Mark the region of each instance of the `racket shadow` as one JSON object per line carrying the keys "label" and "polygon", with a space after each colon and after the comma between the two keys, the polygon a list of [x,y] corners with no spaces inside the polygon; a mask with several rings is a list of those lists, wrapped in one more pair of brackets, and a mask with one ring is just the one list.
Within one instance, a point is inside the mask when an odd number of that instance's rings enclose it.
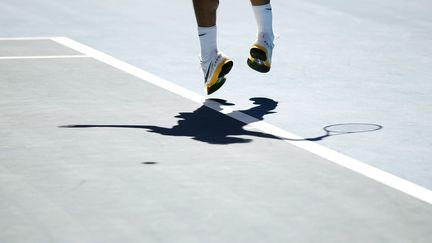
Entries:
{"label": "racket shadow", "polygon": [[362,133],[374,132],[383,129],[383,126],[378,124],[370,123],[340,123],[338,124],[334,124],[323,127],[324,133],[324,134],[316,137],[312,137],[301,139],[294,139],[284,138],[284,140],[293,141],[320,141],[329,137],[343,135]]}

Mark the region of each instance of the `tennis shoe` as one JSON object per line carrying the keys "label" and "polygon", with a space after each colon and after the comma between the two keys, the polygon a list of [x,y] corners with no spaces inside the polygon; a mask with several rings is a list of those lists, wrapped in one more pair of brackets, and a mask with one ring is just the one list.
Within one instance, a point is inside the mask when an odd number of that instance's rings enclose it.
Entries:
{"label": "tennis shoe", "polygon": [[247,64],[253,69],[259,72],[266,73],[270,71],[271,65],[272,54],[274,46],[274,40],[273,36],[265,33],[260,33],[256,41],[252,45],[250,49],[250,55],[247,60]]}
{"label": "tennis shoe", "polygon": [[218,90],[225,82],[226,80],[225,76],[229,73],[233,65],[233,63],[226,55],[219,51],[218,51],[214,57],[206,61],[201,61],[201,65],[202,71],[204,75],[205,89],[208,96]]}

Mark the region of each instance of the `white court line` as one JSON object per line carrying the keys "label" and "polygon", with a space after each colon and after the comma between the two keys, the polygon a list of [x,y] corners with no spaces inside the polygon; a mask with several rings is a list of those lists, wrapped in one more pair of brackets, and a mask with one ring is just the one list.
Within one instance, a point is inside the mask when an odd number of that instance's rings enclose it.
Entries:
{"label": "white court line", "polygon": [[132,75],[162,88],[217,111],[225,114],[233,118],[245,123],[250,127],[257,129],[261,131],[281,138],[291,144],[330,161],[381,183],[412,196],[425,202],[432,204],[432,191],[423,187],[357,160],[325,147],[313,142],[305,140],[303,141],[292,141],[288,139],[301,140],[302,138],[289,132],[240,112],[237,112],[229,108],[221,108],[215,101],[209,101],[203,96],[186,89],[136,67],[126,63],[104,53],[65,37],[53,37],[52,40],[65,46],[94,58],[100,61]]}
{"label": "white court line", "polygon": [[86,55],[53,55],[51,56],[6,56],[0,57],[0,60],[5,60],[22,59],[50,59],[69,58],[91,58],[90,56]]}
{"label": "white court line", "polygon": [[2,37],[4,38],[0,38],[0,41],[15,40],[49,40],[52,38],[50,37]]}

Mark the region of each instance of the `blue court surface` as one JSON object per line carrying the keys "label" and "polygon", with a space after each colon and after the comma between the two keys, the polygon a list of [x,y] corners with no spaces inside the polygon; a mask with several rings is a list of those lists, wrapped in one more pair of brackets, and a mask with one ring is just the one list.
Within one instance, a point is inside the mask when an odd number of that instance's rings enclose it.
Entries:
{"label": "blue court surface", "polygon": [[432,126],[431,70],[432,4],[424,1],[367,1],[352,3],[344,1],[272,1],[275,28],[280,37],[275,48],[272,71],[267,74],[256,73],[246,65],[247,52],[256,30],[249,1],[221,2],[218,19],[219,47],[234,59],[234,67],[225,86],[214,95],[205,96],[197,55],[199,47],[191,2],[169,1],[19,1],[5,0],[0,5],[0,132],[0,242],[384,242],[429,242],[432,235]]}

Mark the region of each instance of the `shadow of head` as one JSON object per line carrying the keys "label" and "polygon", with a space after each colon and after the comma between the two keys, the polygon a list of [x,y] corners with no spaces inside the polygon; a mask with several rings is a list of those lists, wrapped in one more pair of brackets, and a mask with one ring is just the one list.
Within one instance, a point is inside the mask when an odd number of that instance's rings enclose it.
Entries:
{"label": "shadow of head", "polygon": [[276,108],[278,104],[278,102],[272,99],[263,97],[256,97],[248,99],[254,102],[252,103],[260,106],[267,107],[267,108],[272,110]]}

